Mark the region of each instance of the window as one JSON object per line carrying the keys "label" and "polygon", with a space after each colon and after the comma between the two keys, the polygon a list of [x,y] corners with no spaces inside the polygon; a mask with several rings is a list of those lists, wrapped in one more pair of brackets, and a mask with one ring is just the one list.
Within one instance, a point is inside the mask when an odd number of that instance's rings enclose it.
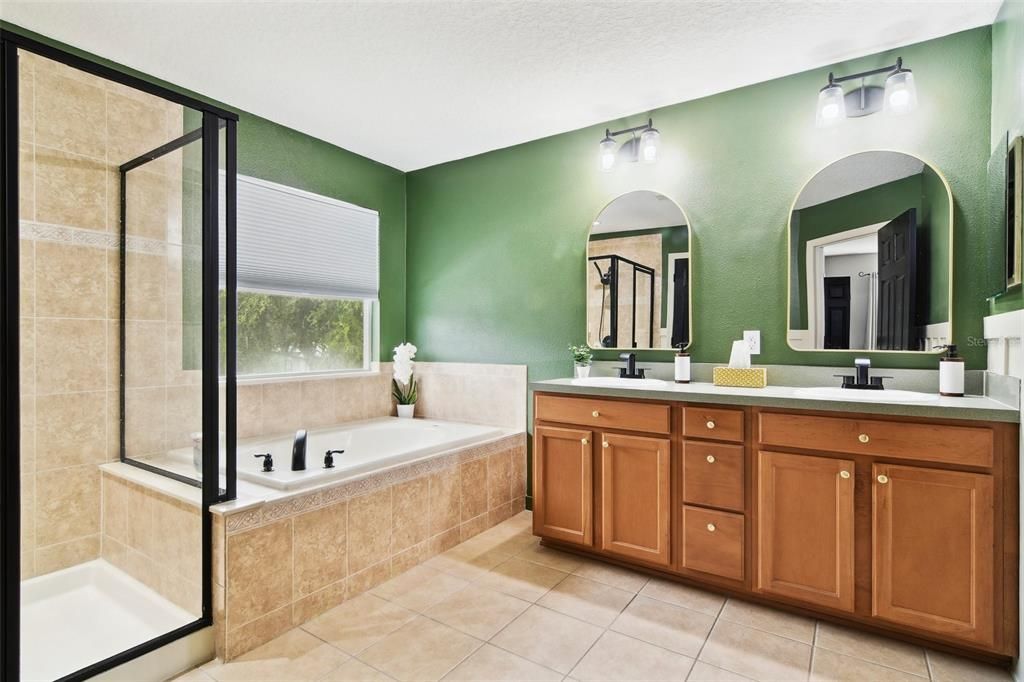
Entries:
{"label": "window", "polygon": [[237,372],[239,376],[317,373],[368,369],[372,358],[372,340],[379,288],[378,237],[378,213],[341,201],[240,175],[237,181]]}

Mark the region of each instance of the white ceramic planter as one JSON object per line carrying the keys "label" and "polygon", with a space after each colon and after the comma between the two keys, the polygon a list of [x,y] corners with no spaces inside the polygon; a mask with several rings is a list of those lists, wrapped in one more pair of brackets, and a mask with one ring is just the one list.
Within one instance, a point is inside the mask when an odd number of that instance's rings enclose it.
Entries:
{"label": "white ceramic planter", "polygon": [[415,407],[415,403],[412,404],[404,405],[401,404],[397,405],[397,409],[398,417],[403,418],[413,418],[414,414]]}
{"label": "white ceramic planter", "polygon": [[591,365],[589,364],[583,364],[576,363],[574,366],[574,374],[575,378],[588,378],[590,373]]}

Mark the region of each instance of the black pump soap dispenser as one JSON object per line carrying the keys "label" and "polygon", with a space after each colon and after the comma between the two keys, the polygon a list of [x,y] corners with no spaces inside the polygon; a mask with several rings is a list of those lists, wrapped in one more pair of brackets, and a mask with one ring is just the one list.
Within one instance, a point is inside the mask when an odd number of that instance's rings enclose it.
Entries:
{"label": "black pump soap dispenser", "polygon": [[957,354],[957,346],[953,344],[934,347],[945,349],[945,353],[940,357],[939,370],[939,392],[941,396],[956,397],[964,397],[965,359]]}

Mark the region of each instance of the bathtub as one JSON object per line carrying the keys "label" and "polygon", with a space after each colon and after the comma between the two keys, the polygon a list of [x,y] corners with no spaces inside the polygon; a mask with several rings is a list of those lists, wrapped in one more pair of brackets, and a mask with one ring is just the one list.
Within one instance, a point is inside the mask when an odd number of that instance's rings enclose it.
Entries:
{"label": "bathtub", "polygon": [[[291,472],[292,435],[271,439],[239,443],[237,450],[237,475],[239,479],[281,490],[297,489],[361,475],[502,435],[503,430],[496,427],[433,420],[384,418],[355,424],[309,431],[307,438],[306,470]],[[274,472],[262,472],[262,459],[254,456],[268,452],[273,455]],[[334,468],[324,468],[324,455],[329,450],[344,450],[344,454],[334,455]]]}

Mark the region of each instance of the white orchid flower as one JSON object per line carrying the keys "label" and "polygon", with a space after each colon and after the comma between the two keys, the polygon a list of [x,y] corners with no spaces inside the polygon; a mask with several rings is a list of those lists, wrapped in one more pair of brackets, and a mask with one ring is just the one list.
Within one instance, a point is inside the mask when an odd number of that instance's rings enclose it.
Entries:
{"label": "white orchid flower", "polygon": [[411,380],[414,368],[414,364],[413,359],[417,351],[416,346],[410,343],[402,343],[394,349],[394,355],[393,359],[395,380],[404,385],[408,386]]}

